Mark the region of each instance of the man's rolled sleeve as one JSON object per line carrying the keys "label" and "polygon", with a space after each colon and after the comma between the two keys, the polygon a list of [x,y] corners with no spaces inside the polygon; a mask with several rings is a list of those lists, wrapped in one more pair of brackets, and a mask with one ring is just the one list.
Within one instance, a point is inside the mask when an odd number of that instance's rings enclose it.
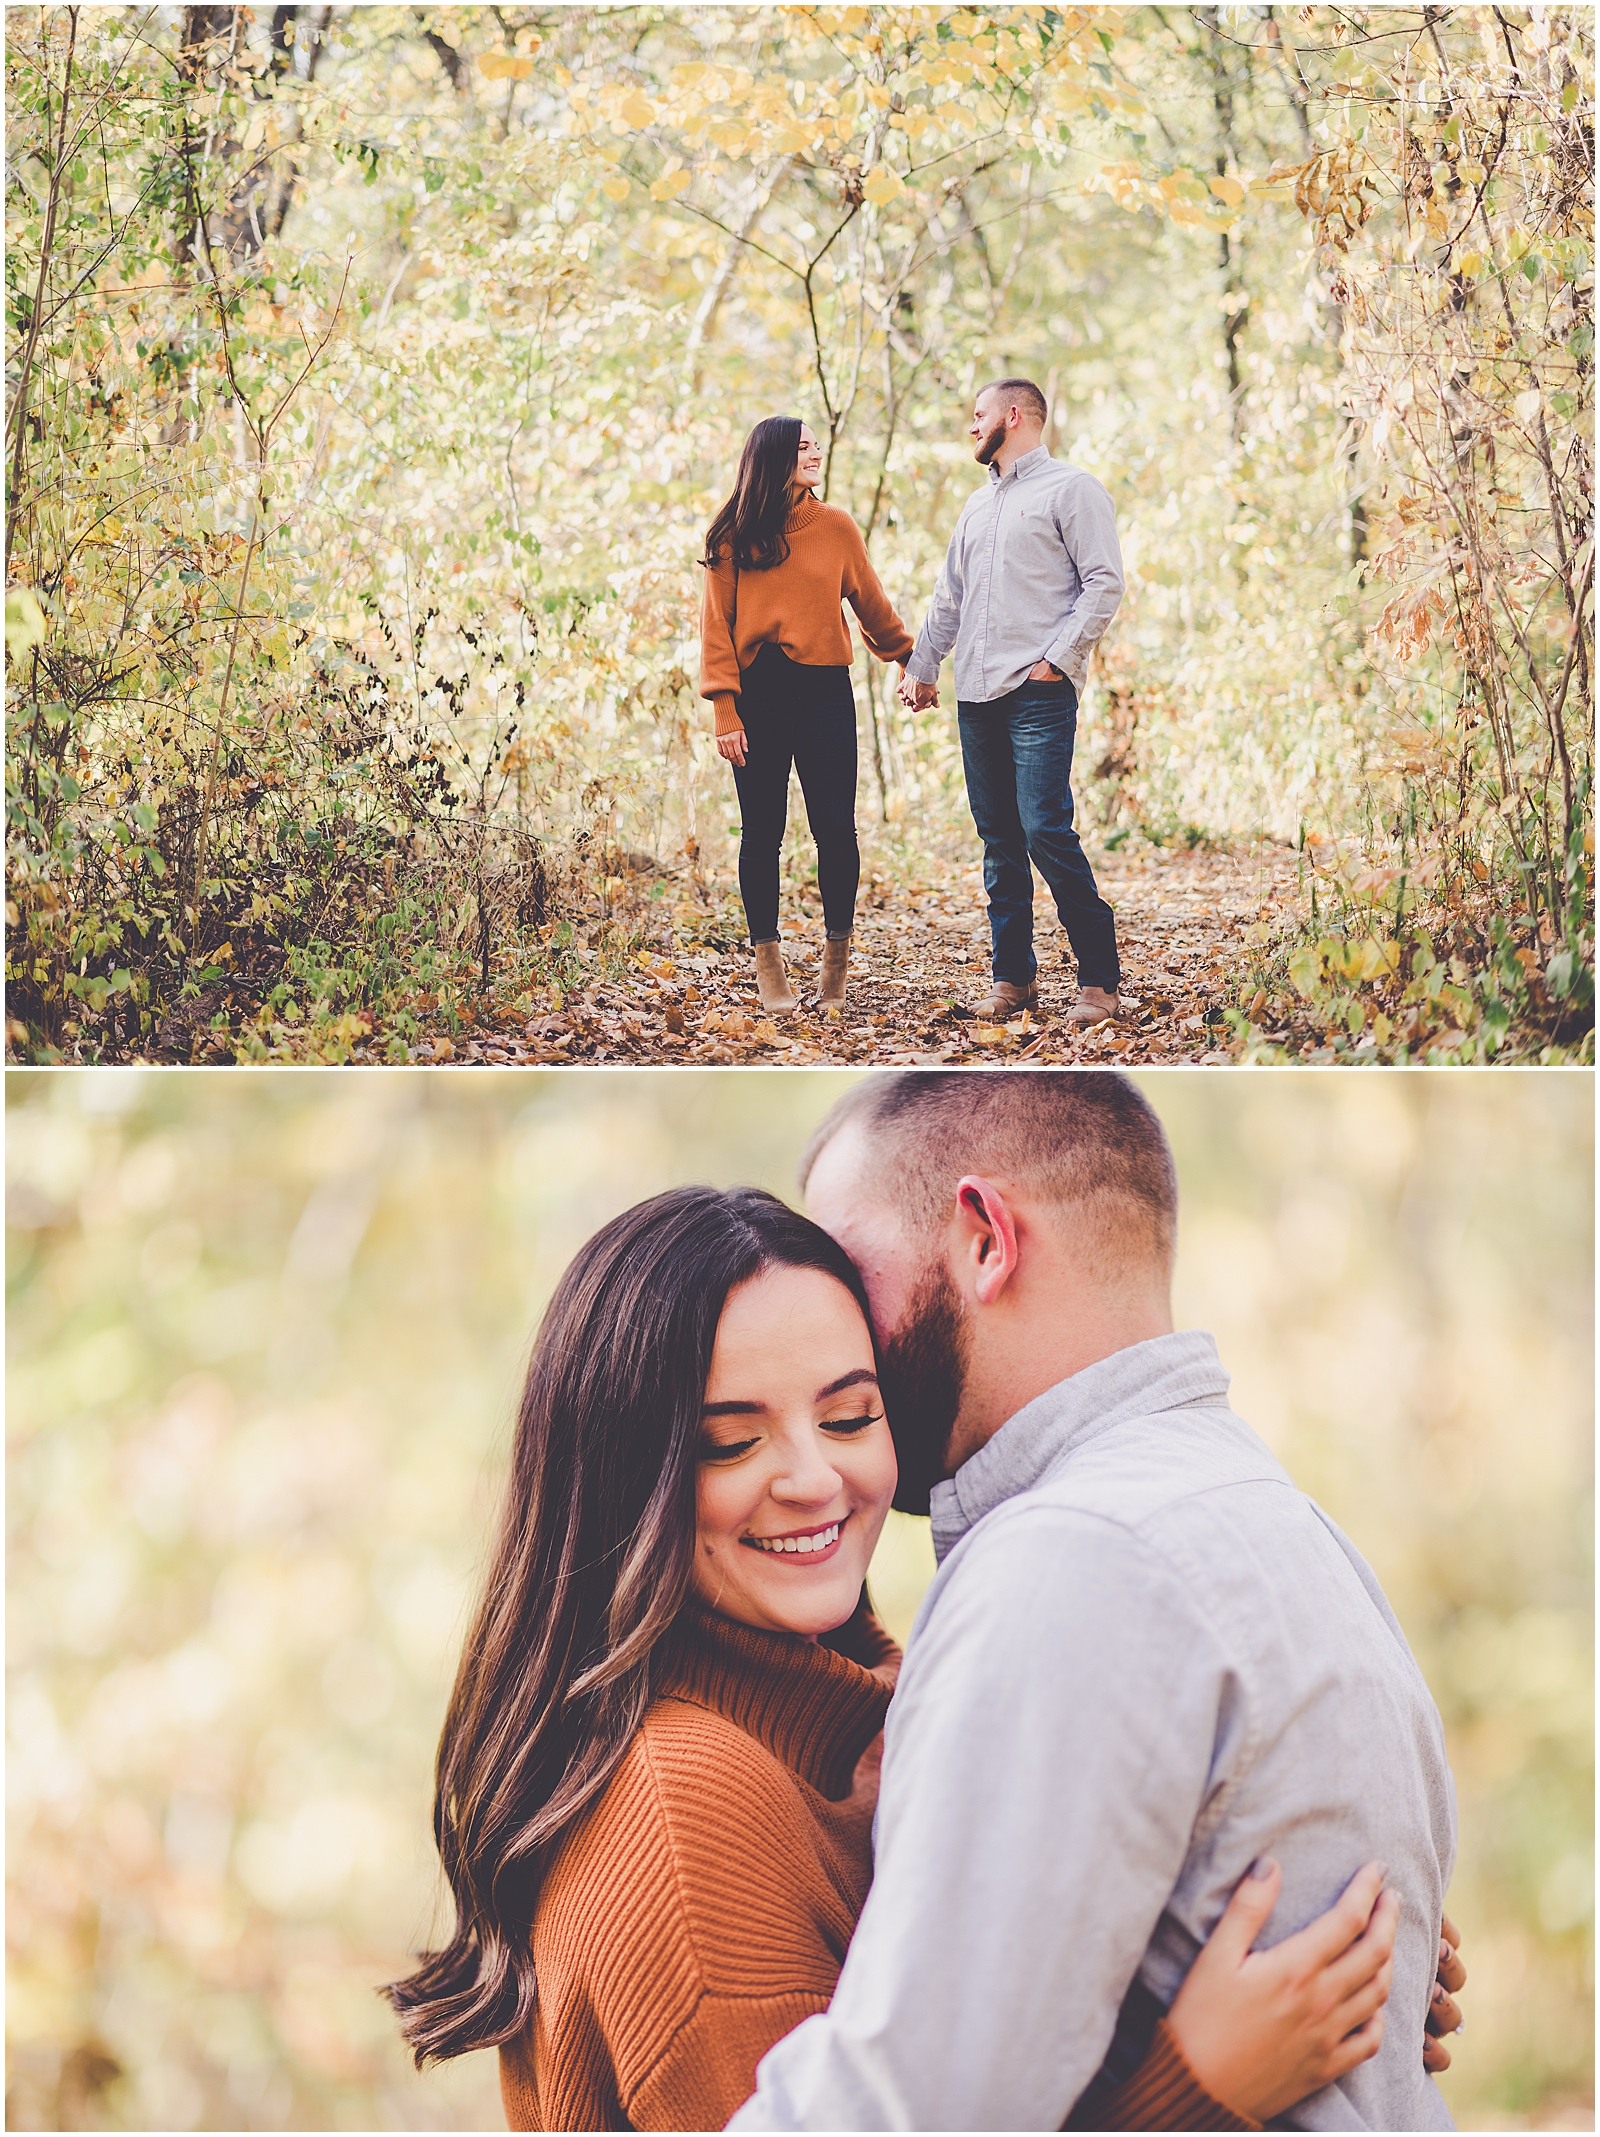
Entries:
{"label": "man's rolled sleeve", "polygon": [[758,2066],[758,2092],[729,2125],[741,2129],[1057,2129],[1104,2060],[1122,2001],[1177,1880],[1208,1787],[1226,1669],[1217,1641],[1168,1564],[1122,1525],[1081,1511],[1032,1507],[990,1518],[957,1551],[908,1652],[887,1727],[873,1885],[830,2008],[778,2043]]}

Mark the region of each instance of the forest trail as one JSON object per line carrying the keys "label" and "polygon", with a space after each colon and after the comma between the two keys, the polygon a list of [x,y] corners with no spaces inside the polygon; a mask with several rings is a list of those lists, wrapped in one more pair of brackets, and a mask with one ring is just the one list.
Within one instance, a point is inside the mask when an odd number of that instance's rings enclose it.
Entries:
{"label": "forest trail", "polygon": [[770,1020],[760,1013],[747,948],[717,948],[698,932],[716,933],[686,881],[667,916],[674,949],[637,954],[624,972],[604,973],[572,991],[551,990],[547,1009],[530,1017],[504,1015],[409,1048],[410,1059],[520,1066],[577,1062],[680,1065],[919,1065],[1027,1062],[1219,1063],[1235,1059],[1240,1048],[1223,1017],[1263,939],[1247,932],[1267,922],[1275,934],[1299,907],[1299,856],[1282,845],[1264,843],[1246,852],[1149,848],[1092,855],[1100,888],[1116,908],[1123,969],[1122,1013],[1116,1023],[1076,1032],[1061,1020],[1078,993],[1064,934],[1041,887],[1035,907],[1042,1005],[1004,1025],[984,1024],[958,1013],[988,985],[988,929],[979,854],[939,883],[899,883],[864,874],[847,1006],[824,1017],[803,1005],[816,984],[822,933],[819,921],[786,928],[785,957],[803,1009],[790,1020]]}

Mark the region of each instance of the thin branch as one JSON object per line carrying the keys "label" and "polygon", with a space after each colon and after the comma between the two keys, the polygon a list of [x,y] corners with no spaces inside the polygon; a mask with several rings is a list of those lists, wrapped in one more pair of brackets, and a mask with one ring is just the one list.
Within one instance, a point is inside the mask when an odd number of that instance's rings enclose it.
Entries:
{"label": "thin branch", "polygon": [[75,6],[68,8],[70,28],[63,82],[56,155],[52,169],[33,308],[12,411],[16,434],[6,526],[6,559],[9,566],[20,499],[26,444],[26,413],[33,361],[41,328],[45,286],[51,262],[61,185],[73,63],[80,10]]}
{"label": "thin branch", "polygon": [[[331,338],[342,309],[350,272],[348,259],[339,294],[326,328],[314,347],[308,344],[307,361],[264,424],[254,422],[235,379],[226,325],[226,306],[213,271],[212,289],[222,326],[226,369],[231,389],[258,448],[249,535],[241,572],[227,662],[218,704],[196,835],[196,855],[191,880],[191,927],[187,955],[192,965],[199,930],[206,838],[214,802],[224,723],[244,615],[244,602],[250,569],[258,542],[262,488],[273,429]],[[210,265],[209,234],[204,235]]]}

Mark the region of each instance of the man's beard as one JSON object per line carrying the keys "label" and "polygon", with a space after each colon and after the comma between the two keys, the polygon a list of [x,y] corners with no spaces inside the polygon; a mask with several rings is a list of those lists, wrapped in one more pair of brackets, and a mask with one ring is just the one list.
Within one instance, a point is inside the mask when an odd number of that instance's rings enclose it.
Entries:
{"label": "man's beard", "polygon": [[983,440],[976,451],[975,457],[978,462],[986,466],[991,464],[1003,441],[1006,434],[1006,425],[1003,419]]}
{"label": "man's beard", "polygon": [[968,1364],[969,1334],[957,1291],[943,1266],[935,1263],[920,1276],[900,1327],[881,1345],[880,1374],[883,1402],[898,1457],[899,1479],[892,1504],[900,1511],[928,1514],[932,1485],[947,1476],[951,1433],[960,1408]]}

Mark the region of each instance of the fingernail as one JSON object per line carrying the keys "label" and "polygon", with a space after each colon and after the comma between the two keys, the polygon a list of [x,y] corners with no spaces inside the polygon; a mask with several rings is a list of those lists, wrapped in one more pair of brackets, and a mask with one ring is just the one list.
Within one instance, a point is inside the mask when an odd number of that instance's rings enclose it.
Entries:
{"label": "fingernail", "polygon": [[1432,1995],[1432,2001],[1437,2004],[1443,2000],[1445,1993],[1442,1985],[1436,1982],[1433,1988]]}
{"label": "fingernail", "polygon": [[1440,1963],[1447,1963],[1451,1956],[1452,1949],[1447,1941],[1441,1938],[1439,1949],[1439,1957]]}
{"label": "fingernail", "polygon": [[1464,2016],[1453,2031],[1458,2034],[1464,2033],[1465,2027]]}
{"label": "fingernail", "polygon": [[1387,1879],[1389,1866],[1385,1863],[1380,1863],[1376,1865],[1380,1880],[1380,1884]]}
{"label": "fingernail", "polygon": [[1266,1880],[1277,1867],[1275,1859],[1270,1856],[1262,1856],[1252,1864],[1249,1874],[1250,1878],[1256,1880]]}

